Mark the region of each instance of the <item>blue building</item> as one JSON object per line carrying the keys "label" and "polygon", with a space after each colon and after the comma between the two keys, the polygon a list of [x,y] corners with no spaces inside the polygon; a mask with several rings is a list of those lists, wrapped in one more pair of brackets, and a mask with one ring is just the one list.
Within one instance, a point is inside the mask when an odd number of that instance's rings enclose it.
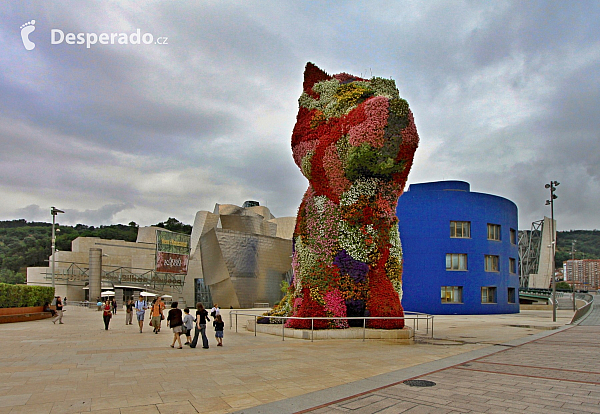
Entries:
{"label": "blue building", "polygon": [[517,234],[518,230],[517,206],[508,199],[488,194],[470,192],[470,183],[459,181],[442,181],[410,185],[409,189],[400,197],[396,213],[398,218],[404,258],[403,293],[402,303],[405,310],[437,314],[494,314],[519,312],[518,288],[519,280],[517,272],[518,256]]}

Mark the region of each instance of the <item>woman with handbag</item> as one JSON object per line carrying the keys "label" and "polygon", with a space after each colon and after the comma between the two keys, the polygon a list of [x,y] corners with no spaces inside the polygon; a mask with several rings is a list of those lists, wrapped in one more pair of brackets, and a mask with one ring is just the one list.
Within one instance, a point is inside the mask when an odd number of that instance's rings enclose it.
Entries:
{"label": "woman with handbag", "polygon": [[112,309],[111,304],[109,299],[106,299],[106,300],[103,306],[103,318],[105,327],[105,331],[109,329],[109,324],[112,317]]}

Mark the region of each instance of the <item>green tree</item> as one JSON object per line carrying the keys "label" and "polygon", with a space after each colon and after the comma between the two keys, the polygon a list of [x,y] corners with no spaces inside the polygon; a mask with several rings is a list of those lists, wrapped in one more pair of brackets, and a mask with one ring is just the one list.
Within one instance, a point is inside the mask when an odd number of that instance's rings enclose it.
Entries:
{"label": "green tree", "polygon": [[15,272],[11,270],[7,269],[0,269],[0,283],[13,284],[26,284],[26,277],[21,273]]}
{"label": "green tree", "polygon": [[561,281],[556,283],[556,289],[559,290],[566,291],[564,290],[571,291],[572,291],[572,289],[571,285],[564,281]]}
{"label": "green tree", "polygon": [[178,220],[170,217],[167,221],[158,223],[155,226],[163,228],[175,232],[183,233],[187,234],[191,234],[192,230],[192,226],[190,225],[184,224]]}

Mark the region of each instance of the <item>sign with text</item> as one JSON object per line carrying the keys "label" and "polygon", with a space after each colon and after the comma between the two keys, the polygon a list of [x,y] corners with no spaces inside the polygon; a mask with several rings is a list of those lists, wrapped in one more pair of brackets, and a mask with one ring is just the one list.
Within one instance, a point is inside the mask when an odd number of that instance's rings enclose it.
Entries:
{"label": "sign with text", "polygon": [[163,230],[157,230],[156,234],[157,238],[156,267],[156,272],[175,273],[187,273],[187,269],[188,265],[190,248],[190,235]]}
{"label": "sign with text", "polygon": [[184,255],[171,253],[161,252],[157,252],[156,269],[157,272],[174,273],[187,273],[189,255]]}

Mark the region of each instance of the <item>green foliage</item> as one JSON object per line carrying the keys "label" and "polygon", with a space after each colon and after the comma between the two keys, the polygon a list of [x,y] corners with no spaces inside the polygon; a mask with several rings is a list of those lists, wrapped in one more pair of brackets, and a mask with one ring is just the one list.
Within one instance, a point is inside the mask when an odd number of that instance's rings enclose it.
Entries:
{"label": "green foliage", "polygon": [[280,284],[280,289],[281,291],[284,295],[287,294],[289,287],[289,283],[287,281],[283,280]]}
{"label": "green foliage", "polygon": [[190,225],[184,224],[178,220],[174,218],[169,218],[167,221],[156,224],[155,226],[163,228],[175,232],[183,233],[187,234],[191,234],[192,230],[192,226]]}
{"label": "green foliage", "polygon": [[572,230],[570,231],[557,232],[557,247],[555,261],[557,267],[562,267],[563,262],[572,258],[571,257],[572,241],[576,239],[574,259],[600,259],[600,230]]}
{"label": "green foliage", "polygon": [[571,285],[564,281],[561,281],[556,283],[556,288],[557,290],[566,291],[571,291],[572,289]]}
{"label": "green foliage", "polygon": [[[48,267],[48,260],[51,255],[51,235],[52,223],[28,222],[23,219],[7,221],[0,221],[0,282],[13,284],[25,283],[25,272],[27,267]],[[137,240],[138,224],[132,221],[127,225],[119,224],[95,227],[82,224],[74,226],[56,225],[56,248],[60,251],[70,251],[72,241],[78,237],[98,237],[104,239],[121,240],[133,242]],[[176,232],[191,234],[192,226],[184,224],[174,218],[170,218],[166,221],[155,225]]]}
{"label": "green foliage", "polygon": [[361,177],[375,177],[385,179],[389,179],[393,173],[402,171],[404,167],[404,162],[395,163],[394,159],[389,158],[379,161],[379,156],[378,151],[367,144],[363,144],[358,147],[352,147],[349,151],[346,172],[346,176],[351,182]]}
{"label": "green foliage", "polygon": [[0,308],[21,307],[32,307],[44,305],[46,302],[51,303],[54,297],[54,288],[50,287],[19,285],[0,283]]}
{"label": "green foliage", "polygon": [[26,276],[21,273],[15,272],[11,270],[7,269],[0,269],[0,283],[13,284],[26,284]]}

